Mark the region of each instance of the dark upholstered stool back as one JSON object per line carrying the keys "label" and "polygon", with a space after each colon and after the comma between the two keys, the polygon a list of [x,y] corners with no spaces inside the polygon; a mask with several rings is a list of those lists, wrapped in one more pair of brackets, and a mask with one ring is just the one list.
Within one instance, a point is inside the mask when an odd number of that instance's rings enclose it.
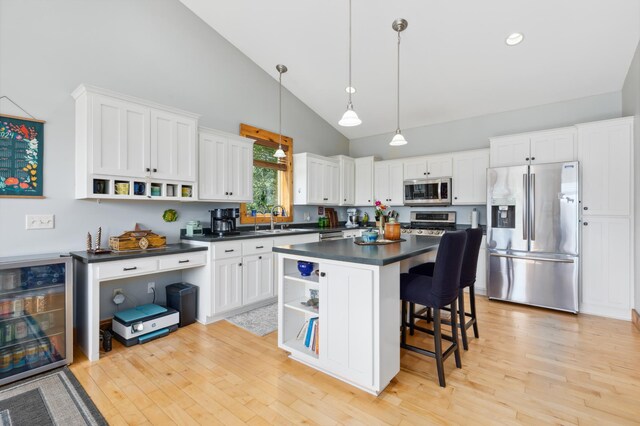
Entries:
{"label": "dark upholstered stool back", "polygon": [[436,302],[438,308],[446,306],[452,303],[458,296],[458,292],[460,281],[460,275],[467,235],[464,231],[446,232],[442,237],[439,245],[434,269],[433,282],[431,288],[432,296],[431,300]]}
{"label": "dark upholstered stool back", "polygon": [[462,265],[460,281],[460,287],[462,288],[467,287],[475,283],[476,277],[478,259],[483,232],[481,228],[477,228],[473,229],[469,228],[465,230],[467,238]]}

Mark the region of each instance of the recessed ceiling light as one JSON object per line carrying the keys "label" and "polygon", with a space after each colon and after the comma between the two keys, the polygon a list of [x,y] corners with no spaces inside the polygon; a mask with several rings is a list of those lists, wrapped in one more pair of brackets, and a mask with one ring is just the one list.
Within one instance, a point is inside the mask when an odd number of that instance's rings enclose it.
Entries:
{"label": "recessed ceiling light", "polygon": [[510,46],[514,46],[517,45],[523,41],[524,37],[525,36],[521,33],[511,33],[505,40],[506,44]]}
{"label": "recessed ceiling light", "polygon": [[354,87],[348,86],[350,87],[346,87],[345,90],[348,93],[352,93],[350,94],[356,93],[356,89]]}

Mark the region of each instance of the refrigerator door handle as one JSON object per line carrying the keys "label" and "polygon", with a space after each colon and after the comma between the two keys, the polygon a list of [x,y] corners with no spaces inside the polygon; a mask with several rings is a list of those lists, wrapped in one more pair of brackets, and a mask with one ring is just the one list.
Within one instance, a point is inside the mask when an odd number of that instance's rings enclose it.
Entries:
{"label": "refrigerator door handle", "polygon": [[535,241],[536,228],[535,219],[535,173],[532,173],[530,183],[531,181],[531,187],[529,193],[530,204],[529,206],[531,234],[531,241]]}
{"label": "refrigerator door handle", "polygon": [[490,253],[490,256],[497,257],[511,258],[524,260],[543,261],[547,262],[566,263],[574,263],[574,259],[561,259],[547,258],[524,256],[518,256],[514,255],[502,254]]}
{"label": "refrigerator door handle", "polygon": [[[522,237],[523,241],[528,239],[527,232],[527,223],[528,207],[525,207],[529,204],[525,202],[525,206],[522,211]],[[523,191],[525,194],[525,201],[528,197],[527,178],[527,174],[523,174]]]}

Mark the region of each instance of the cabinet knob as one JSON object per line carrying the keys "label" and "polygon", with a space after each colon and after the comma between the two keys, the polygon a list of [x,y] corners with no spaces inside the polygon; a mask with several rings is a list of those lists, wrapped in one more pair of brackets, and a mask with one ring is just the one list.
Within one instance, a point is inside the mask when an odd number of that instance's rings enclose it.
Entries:
{"label": "cabinet knob", "polygon": [[457,198],[459,197],[454,197],[455,200],[459,199]]}
{"label": "cabinet knob", "polygon": [[157,172],[157,168],[154,168],[153,171],[154,173]]}
{"label": "cabinet knob", "polygon": [[527,157],[526,156],[525,161],[529,161],[529,157]]}
{"label": "cabinet knob", "polygon": [[259,256],[258,259],[262,259],[262,256]]}
{"label": "cabinet knob", "polygon": [[430,172],[427,172],[427,175],[430,175]]}
{"label": "cabinet knob", "polygon": [[585,226],[588,226],[588,222],[583,222],[584,227]]}
{"label": "cabinet knob", "polygon": [[370,203],[371,201],[369,198],[368,202]]}
{"label": "cabinet knob", "polygon": [[150,168],[146,168],[146,172],[150,172],[152,170]]}
{"label": "cabinet knob", "polygon": [[426,171],[425,173],[424,171],[423,175],[427,175]]}
{"label": "cabinet knob", "polygon": [[238,266],[240,267],[244,264],[241,263],[239,263]]}
{"label": "cabinet knob", "polygon": [[586,206],[582,208],[585,210],[588,210],[588,207]]}
{"label": "cabinet knob", "polygon": [[229,192],[225,192],[225,195],[229,195]]}
{"label": "cabinet knob", "polygon": [[345,198],[344,201],[345,202],[348,200]]}
{"label": "cabinet knob", "polygon": [[229,195],[233,195],[233,192],[229,192]]}
{"label": "cabinet knob", "polygon": [[534,161],[535,159],[535,157],[531,157],[531,160]]}
{"label": "cabinet knob", "polygon": [[326,273],[322,272],[320,272],[320,276],[323,277],[327,276],[326,275]]}

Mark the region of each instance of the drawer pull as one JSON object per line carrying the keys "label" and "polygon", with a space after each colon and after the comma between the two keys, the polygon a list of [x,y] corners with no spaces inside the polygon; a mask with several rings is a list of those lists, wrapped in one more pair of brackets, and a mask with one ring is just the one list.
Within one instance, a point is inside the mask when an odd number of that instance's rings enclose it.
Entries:
{"label": "drawer pull", "polygon": [[264,246],[256,246],[256,249],[260,249],[264,248]]}
{"label": "drawer pull", "polygon": [[225,250],[225,253],[233,252],[236,250],[232,249],[228,249],[230,250]]}
{"label": "drawer pull", "polygon": [[123,268],[123,271],[127,271],[136,270],[137,268],[137,266],[133,266],[135,267]]}
{"label": "drawer pull", "polygon": [[186,260],[179,260],[179,262],[177,263],[181,264],[185,263],[189,263],[191,261],[188,259]]}

